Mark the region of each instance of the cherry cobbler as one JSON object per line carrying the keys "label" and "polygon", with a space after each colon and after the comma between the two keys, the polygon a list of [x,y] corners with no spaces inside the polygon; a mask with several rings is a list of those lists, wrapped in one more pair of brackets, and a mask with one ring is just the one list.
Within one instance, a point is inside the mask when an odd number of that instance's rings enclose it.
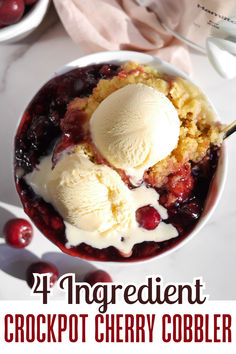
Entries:
{"label": "cherry cobbler", "polygon": [[47,82],[32,100],[24,113],[15,138],[15,182],[25,211],[42,233],[63,251],[71,255],[91,260],[112,261],[136,261],[153,257],[177,245],[193,230],[203,212],[210,185],[216,170],[222,142],[222,126],[217,121],[213,110],[201,90],[184,78],[170,76],[146,65],[130,62],[121,66],[110,64],[98,64],[72,70]]}

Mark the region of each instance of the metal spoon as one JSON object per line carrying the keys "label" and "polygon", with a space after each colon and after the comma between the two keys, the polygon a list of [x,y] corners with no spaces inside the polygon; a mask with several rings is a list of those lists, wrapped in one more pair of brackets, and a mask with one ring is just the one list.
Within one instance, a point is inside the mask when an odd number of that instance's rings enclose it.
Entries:
{"label": "metal spoon", "polygon": [[223,132],[224,136],[223,134],[223,139],[226,139],[227,138],[236,131],[236,120],[234,121],[230,124],[224,128]]}

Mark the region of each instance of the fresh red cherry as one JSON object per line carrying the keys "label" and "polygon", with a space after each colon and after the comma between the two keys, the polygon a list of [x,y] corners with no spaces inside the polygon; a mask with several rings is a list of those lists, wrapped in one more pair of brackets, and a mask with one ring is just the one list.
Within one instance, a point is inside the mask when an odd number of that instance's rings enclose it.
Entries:
{"label": "fresh red cherry", "polygon": [[24,0],[26,6],[27,5],[32,5],[36,3],[37,2],[39,1],[37,0]]}
{"label": "fresh red cherry", "polygon": [[33,235],[33,229],[31,225],[27,220],[19,218],[15,218],[17,219],[12,219],[7,222],[4,227],[3,232],[6,242],[11,246],[17,248],[23,248],[29,245],[32,239]]}
{"label": "fresh red cherry", "polygon": [[32,263],[28,268],[26,272],[26,280],[28,285],[32,288],[34,284],[34,278],[33,274],[35,273],[44,274],[49,273],[50,275],[50,287],[52,287],[58,279],[59,275],[58,268],[57,270],[56,266],[51,263],[47,262],[40,261],[38,262]]}
{"label": "fresh red cherry", "polygon": [[84,278],[84,282],[86,282],[90,284],[92,286],[97,283],[101,282],[102,283],[113,282],[113,281],[110,275],[106,272],[102,270],[97,270],[95,271],[89,272]]}
{"label": "fresh red cherry", "polygon": [[152,230],[156,228],[159,224],[161,220],[160,214],[158,212],[155,208],[149,205],[137,209],[136,214],[136,219],[139,224],[139,226],[144,228],[148,230]]}
{"label": "fresh red cherry", "polygon": [[10,25],[15,23],[19,21],[23,15],[25,9],[25,5],[23,0],[0,0],[0,23],[4,25]]}

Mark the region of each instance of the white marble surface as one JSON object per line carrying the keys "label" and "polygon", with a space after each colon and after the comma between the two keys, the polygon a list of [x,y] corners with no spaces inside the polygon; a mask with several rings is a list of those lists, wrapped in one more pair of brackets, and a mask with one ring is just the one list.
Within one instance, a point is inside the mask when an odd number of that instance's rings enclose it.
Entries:
{"label": "white marble surface", "polygon": [[[18,251],[6,246],[0,233],[0,299],[29,299],[29,289],[24,281],[24,271],[28,264],[38,256],[54,262],[61,272],[73,271],[80,275],[95,265],[110,272],[114,280],[127,282],[131,281],[140,282],[145,280],[145,276],[153,274],[161,274],[165,281],[190,281],[197,276],[202,276],[206,284],[206,290],[211,299],[228,300],[236,299],[236,284],[235,280],[236,260],[236,233],[234,224],[236,212],[236,168],[234,151],[236,150],[236,136],[232,136],[227,143],[227,147],[229,158],[229,166],[227,182],[222,198],[211,220],[197,236],[183,247],[170,255],[142,264],[121,265],[99,264],[92,264],[64,255],[36,230],[34,239],[28,250]],[[1,110],[0,155],[1,166],[0,177],[0,229],[11,215],[24,216],[13,182],[12,171],[12,154],[14,133],[18,119],[28,101],[50,74],[55,71],[66,63],[75,59],[82,55],[81,50],[71,41],[52,9],[42,25],[31,36],[20,42],[10,45],[0,46],[0,104]],[[223,121],[227,123],[235,119],[236,103],[236,79],[228,81],[221,79],[210,65],[205,56],[191,50],[191,57],[194,71],[192,77],[206,92],[216,107]]]}

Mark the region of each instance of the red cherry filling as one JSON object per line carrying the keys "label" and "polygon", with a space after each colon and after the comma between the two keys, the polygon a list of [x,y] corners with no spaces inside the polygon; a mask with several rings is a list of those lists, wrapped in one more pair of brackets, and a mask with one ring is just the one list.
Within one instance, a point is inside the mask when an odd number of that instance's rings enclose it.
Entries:
{"label": "red cherry filling", "polygon": [[85,126],[87,119],[87,114],[76,109],[74,109],[67,112],[65,116],[60,122],[60,128],[63,133],[59,141],[56,145],[53,154],[52,160],[54,165],[55,165],[60,157],[60,154],[66,151],[68,152],[71,147],[72,149],[75,144],[86,140],[88,136],[88,132]]}
{"label": "red cherry filling", "polygon": [[200,216],[202,211],[202,206],[200,201],[198,200],[190,200],[180,205],[177,207],[173,206],[168,209],[169,218],[171,222],[178,230],[179,234],[183,234],[184,228],[189,228],[189,225],[196,223],[196,222]]}
{"label": "red cherry filling", "polygon": [[191,168],[190,164],[186,164],[179,170],[177,172],[172,174],[168,176],[168,182],[161,189],[166,191],[162,194],[161,192],[160,203],[166,207],[169,207],[177,202],[182,202],[186,200],[190,195],[193,189],[194,185],[194,179],[191,172]]}
{"label": "red cherry filling", "polygon": [[148,230],[152,230],[156,228],[159,224],[161,220],[160,214],[158,212],[155,208],[149,205],[137,209],[136,214],[136,219],[139,224],[139,226],[144,228]]}
{"label": "red cherry filling", "polygon": [[29,245],[32,239],[33,235],[33,229],[31,225],[27,220],[18,218],[20,219],[15,218],[17,219],[12,219],[7,222],[4,227],[3,232],[6,242],[11,246],[17,248],[23,248]]}
{"label": "red cherry filling", "polygon": [[14,23],[18,22],[23,15],[25,7],[24,1],[22,0],[0,0],[0,23],[4,25],[10,25]]}
{"label": "red cherry filling", "polygon": [[190,201],[188,202],[183,204],[179,210],[182,215],[186,218],[190,219],[191,220],[195,220],[199,218],[201,212],[201,208],[198,202],[196,201]]}
{"label": "red cherry filling", "polygon": [[84,278],[84,282],[86,282],[90,284],[92,286],[97,283],[102,282],[102,283],[113,282],[113,281],[110,275],[106,272],[102,270],[98,270],[88,273]]}
{"label": "red cherry filling", "polygon": [[83,126],[87,119],[87,114],[81,111],[76,110],[72,110],[68,112],[67,113],[65,117],[66,118],[61,119],[60,126],[61,129],[65,135],[71,138],[74,143],[76,143],[82,139],[83,140],[84,139],[86,134],[84,128],[83,130]]}
{"label": "red cherry filling", "polygon": [[51,263],[47,262],[40,261],[38,262],[32,263],[28,268],[26,272],[26,280],[28,285],[32,288],[34,284],[34,277],[33,275],[34,273],[43,274],[49,273],[50,275],[50,287],[52,287],[58,279],[59,275],[59,273],[56,267],[56,266]]}

